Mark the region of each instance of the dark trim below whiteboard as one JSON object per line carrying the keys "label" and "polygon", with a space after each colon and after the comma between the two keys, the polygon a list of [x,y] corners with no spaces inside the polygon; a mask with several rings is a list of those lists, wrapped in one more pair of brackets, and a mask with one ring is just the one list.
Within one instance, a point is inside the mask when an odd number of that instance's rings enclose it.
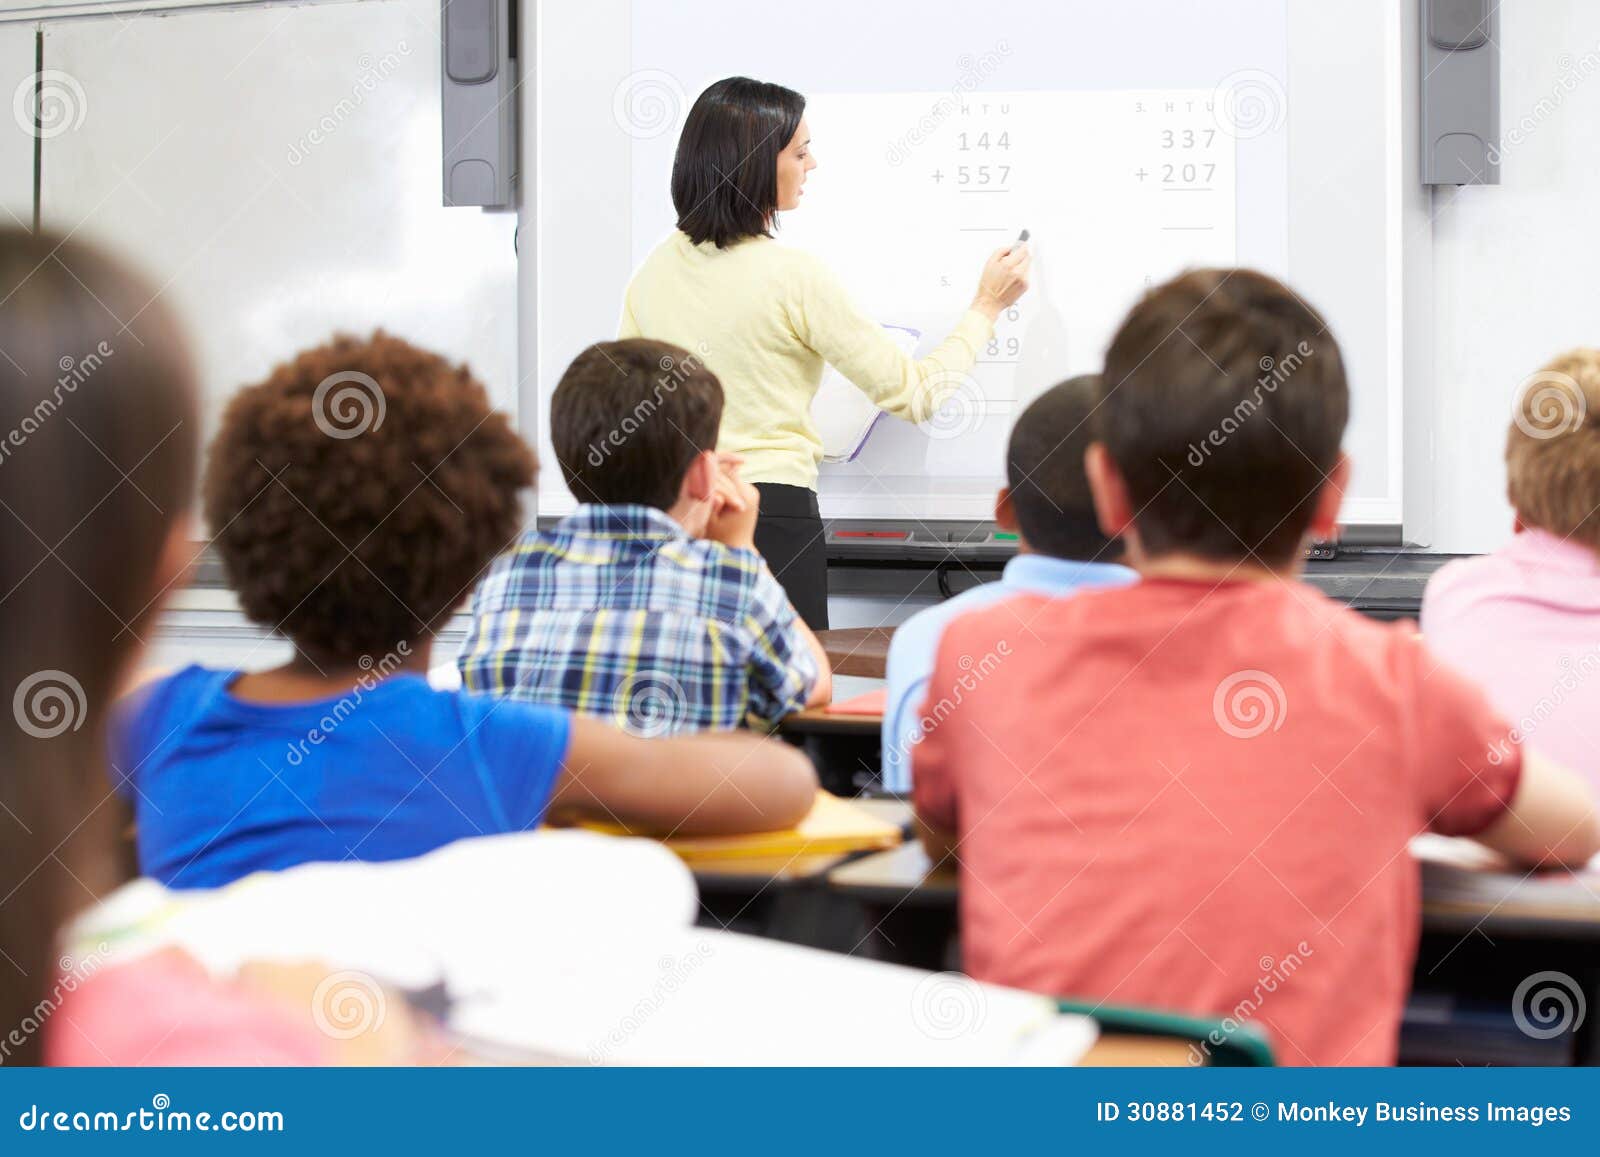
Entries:
{"label": "dark trim below whiteboard", "polygon": [[[1011,544],[967,544],[957,549],[932,542],[893,545],[855,544],[829,548],[829,595],[834,598],[891,596],[897,599],[914,595],[937,598],[995,578],[1016,550]],[[1457,556],[1396,549],[1342,549],[1337,559],[1308,561],[1304,578],[1324,593],[1378,618],[1414,617],[1419,611],[1423,587],[1434,571]],[[215,549],[207,548],[198,562],[190,586],[202,589],[225,589],[228,585]]]}
{"label": "dark trim below whiteboard", "polygon": [[[993,522],[880,520],[874,519],[827,519],[829,563],[855,564],[863,562],[886,561],[913,562],[930,559],[940,562],[955,559],[983,561],[1009,559],[1016,549],[1012,543],[994,541],[997,528]],[[1360,525],[1341,527],[1340,552],[1373,549],[1400,550],[1403,546],[1401,528],[1396,525]],[[884,534],[905,536],[893,539],[867,537]]]}
{"label": "dark trim below whiteboard", "polygon": [[[1015,550],[988,548],[981,552],[959,555],[946,551],[926,551],[918,557],[872,557],[870,550],[851,551],[847,557],[830,558],[829,598],[943,598],[997,577]],[[1429,578],[1437,569],[1458,556],[1399,550],[1344,550],[1336,559],[1308,561],[1303,579],[1329,596],[1371,617],[1388,620],[1418,616],[1423,590]]]}

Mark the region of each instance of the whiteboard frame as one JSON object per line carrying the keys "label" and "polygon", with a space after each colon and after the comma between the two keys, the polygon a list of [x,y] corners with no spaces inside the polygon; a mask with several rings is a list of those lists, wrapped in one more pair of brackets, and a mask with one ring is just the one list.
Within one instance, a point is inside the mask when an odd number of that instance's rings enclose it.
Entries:
{"label": "whiteboard frame", "polygon": [[[1289,56],[1291,84],[1300,54],[1337,54],[1339,45],[1368,46],[1375,21],[1381,26],[1382,76],[1358,76],[1352,83],[1376,81],[1381,87],[1382,122],[1371,126],[1382,152],[1381,227],[1367,249],[1349,258],[1351,265],[1380,270],[1384,298],[1381,341],[1365,345],[1385,377],[1386,491],[1381,497],[1347,502],[1341,521],[1350,542],[1425,542],[1429,528],[1427,469],[1433,457],[1427,431],[1407,419],[1425,415],[1431,365],[1431,216],[1417,166],[1416,93],[1419,77],[1417,6],[1384,0],[1354,0],[1348,5],[1319,5],[1286,0],[1290,32]],[[538,219],[551,220],[571,209],[559,203],[535,204],[548,152],[537,109],[538,85],[523,89],[522,154],[525,159],[522,198],[525,255],[539,245],[538,258],[523,265],[520,356],[524,371],[524,429],[537,430],[543,458],[552,466],[538,388],[539,377],[560,371],[538,363],[541,292],[580,252],[628,242],[600,237],[553,236],[537,227]],[[583,6],[584,18],[542,0],[530,0],[536,19],[524,22],[523,72],[548,85],[552,68],[577,86],[561,89],[564,120],[581,101],[594,101],[608,117],[615,78],[588,61],[586,70],[550,57],[552,35],[579,19],[594,25],[596,11],[611,12],[618,38],[628,36],[627,0],[596,0]],[[974,539],[984,523],[964,519],[947,522],[925,521],[921,540]],[[1320,110],[1297,106],[1291,96],[1290,116],[1319,116],[1348,133],[1351,125],[1334,120],[1343,110],[1330,100]],[[605,161],[594,187],[609,202],[605,182],[628,182],[627,165]],[[898,524],[888,519],[850,519],[850,526]],[[561,508],[541,501],[540,514],[559,513]],[[570,130],[557,124],[544,127],[560,138]],[[1349,249],[1350,237],[1332,242]],[[1314,287],[1307,295],[1323,300]],[[1291,172],[1291,197],[1297,191]]]}

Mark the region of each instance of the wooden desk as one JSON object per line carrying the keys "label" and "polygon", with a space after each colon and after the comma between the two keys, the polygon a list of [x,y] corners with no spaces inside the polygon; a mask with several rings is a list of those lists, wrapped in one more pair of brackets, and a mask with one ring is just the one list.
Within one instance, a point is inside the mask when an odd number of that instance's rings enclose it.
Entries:
{"label": "wooden desk", "polygon": [[[1446,848],[1436,843],[1420,847],[1422,889],[1421,938],[1415,972],[1418,989],[1473,994],[1481,991],[1485,978],[1498,975],[1508,987],[1518,979],[1549,968],[1566,972],[1588,991],[1590,1002],[1600,1001],[1592,980],[1600,959],[1600,872],[1540,872],[1465,867],[1477,846]],[[868,913],[878,956],[931,969],[945,966],[945,948],[957,927],[958,873],[951,864],[934,869],[919,842],[913,839],[898,848],[865,856],[831,869],[826,876],[829,891],[863,905]],[[1600,1062],[1600,1038],[1585,1024],[1575,1034],[1570,1055],[1579,1063]],[[1402,1049],[1424,1049],[1428,1041],[1402,1033]],[[1450,853],[1450,863],[1428,856],[1436,849]],[[1460,1042],[1472,1056],[1469,1037]]]}
{"label": "wooden desk", "polygon": [[[860,942],[861,932],[847,917],[852,907],[823,888],[828,872],[863,853],[832,853],[823,855],[792,857],[761,857],[707,861],[689,864],[700,894],[700,925],[752,934],[847,953]],[[860,799],[851,802],[881,819],[905,828],[910,818],[910,808],[900,801]]]}
{"label": "wooden desk", "polygon": [[958,874],[954,863],[946,863],[935,870],[920,842],[913,838],[896,848],[871,854],[835,868],[827,874],[827,883],[830,888],[864,903],[893,908],[903,906],[954,908],[958,892]]}
{"label": "wooden desk", "polygon": [[[1421,861],[1423,929],[1441,932],[1480,930],[1489,935],[1545,937],[1572,940],[1600,940],[1600,872],[1589,870],[1579,873],[1563,871],[1527,873],[1521,870],[1464,867],[1464,858],[1449,863],[1427,857]],[[958,886],[956,866],[947,864],[934,871],[919,841],[911,839],[899,847],[853,860],[828,872],[828,886],[873,904],[954,905]],[[903,800],[894,805],[903,809],[907,825],[912,811]],[[1492,854],[1484,852],[1484,864],[1490,863]]]}
{"label": "wooden desk", "polygon": [[885,677],[887,653],[893,629],[880,627],[827,630],[817,633],[834,673],[838,675],[881,679]]}
{"label": "wooden desk", "polygon": [[1465,935],[1476,931],[1490,937],[1521,937],[1600,941],[1600,871],[1546,871],[1530,873],[1525,870],[1466,867],[1459,863],[1425,858],[1421,859],[1423,928],[1427,931]]}
{"label": "wooden desk", "polygon": [[786,716],[779,723],[780,733],[796,736],[819,735],[840,735],[866,738],[877,742],[881,737],[882,716],[835,713],[819,707],[805,709]]}

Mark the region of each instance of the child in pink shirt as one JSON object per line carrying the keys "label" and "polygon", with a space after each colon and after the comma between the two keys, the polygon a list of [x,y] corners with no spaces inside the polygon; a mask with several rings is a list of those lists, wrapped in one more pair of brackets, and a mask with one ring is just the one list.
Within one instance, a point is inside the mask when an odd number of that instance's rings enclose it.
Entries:
{"label": "child in pink shirt", "polygon": [[1349,465],[1340,448],[1349,398],[1339,350],[1321,317],[1281,283],[1251,270],[1199,270],[1154,289],[1128,316],[1108,350],[1088,472],[1103,532],[1121,537],[1140,584],[1059,601],[1024,595],[956,620],[944,633],[922,716],[933,723],[913,752],[915,801],[930,852],[959,857],[964,963],[975,978],[1070,997],[1207,1014],[1264,1032],[1285,1064],[1392,1064],[1418,937],[1419,878],[1406,844],[1422,830],[1475,837],[1522,862],[1583,862],[1600,847],[1600,825],[1579,779],[1517,746],[1480,691],[1430,657],[1411,633],[1364,619],[1298,581],[1304,537],[1332,534]]}
{"label": "child in pink shirt", "polygon": [[1577,349],[1562,355],[1527,380],[1518,397],[1507,439],[1508,494],[1516,512],[1515,533],[1507,544],[1489,555],[1452,562],[1437,572],[1427,587],[1422,606],[1422,627],[1431,651],[1483,687],[1498,710],[1510,719],[1516,736],[1532,748],[1584,774],[1593,789],[1600,791],[1600,522],[1600,349]]}

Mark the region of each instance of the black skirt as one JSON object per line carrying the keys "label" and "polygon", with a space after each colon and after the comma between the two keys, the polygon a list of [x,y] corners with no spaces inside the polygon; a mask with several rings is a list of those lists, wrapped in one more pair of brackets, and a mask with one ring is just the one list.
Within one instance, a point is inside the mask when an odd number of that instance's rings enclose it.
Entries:
{"label": "black skirt", "polygon": [[803,620],[815,631],[828,628],[826,543],[816,492],[804,487],[771,483],[755,483],[760,496],[760,511],[754,535],[756,548],[763,556]]}

